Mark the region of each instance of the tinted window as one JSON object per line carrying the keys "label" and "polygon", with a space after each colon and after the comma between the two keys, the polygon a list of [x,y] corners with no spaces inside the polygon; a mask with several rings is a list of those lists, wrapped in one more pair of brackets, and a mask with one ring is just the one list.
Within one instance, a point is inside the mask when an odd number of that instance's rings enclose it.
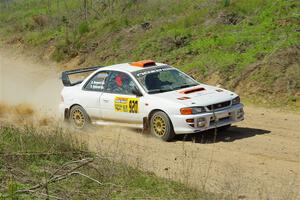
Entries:
{"label": "tinted window", "polygon": [[131,77],[127,74],[122,72],[111,72],[111,73],[107,81],[106,91],[109,92],[119,94],[127,94],[131,95],[132,93],[132,91],[135,86],[135,84]]}
{"label": "tinted window", "polygon": [[95,91],[103,91],[104,89],[105,81],[108,75],[108,72],[99,72],[99,73],[92,77],[89,81],[85,87],[86,90]]}

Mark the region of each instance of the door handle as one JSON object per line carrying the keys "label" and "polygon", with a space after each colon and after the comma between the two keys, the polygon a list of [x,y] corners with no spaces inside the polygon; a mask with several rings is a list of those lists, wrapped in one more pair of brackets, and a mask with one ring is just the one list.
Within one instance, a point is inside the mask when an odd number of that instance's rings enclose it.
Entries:
{"label": "door handle", "polygon": [[109,99],[104,99],[102,100],[106,103],[109,102]]}

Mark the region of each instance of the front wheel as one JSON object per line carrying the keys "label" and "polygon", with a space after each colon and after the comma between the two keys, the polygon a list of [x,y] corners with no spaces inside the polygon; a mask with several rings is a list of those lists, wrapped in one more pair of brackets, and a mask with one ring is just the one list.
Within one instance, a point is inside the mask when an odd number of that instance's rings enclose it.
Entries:
{"label": "front wheel", "polygon": [[90,120],[88,115],[84,109],[80,106],[76,105],[77,106],[73,106],[70,111],[70,121],[74,128],[79,129],[77,130],[82,130],[86,128],[87,128],[90,123]]}
{"label": "front wheel", "polygon": [[159,138],[160,138],[165,141],[169,141],[173,139],[175,135],[173,128],[173,127],[169,118],[166,113],[162,112],[163,111],[158,111],[153,114],[150,120],[150,129],[152,134]]}

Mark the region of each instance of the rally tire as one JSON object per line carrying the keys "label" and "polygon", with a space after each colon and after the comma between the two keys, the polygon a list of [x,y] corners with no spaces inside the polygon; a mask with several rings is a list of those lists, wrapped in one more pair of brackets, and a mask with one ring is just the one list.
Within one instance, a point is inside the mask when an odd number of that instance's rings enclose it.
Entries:
{"label": "rally tire", "polygon": [[174,137],[175,135],[172,124],[167,114],[161,111],[157,111],[151,116],[150,121],[150,132],[157,137],[165,141],[171,141]]}
{"label": "rally tire", "polygon": [[70,111],[70,116],[69,120],[73,127],[78,130],[83,130],[89,127],[90,123],[90,119],[88,115],[84,109],[80,106],[78,105],[76,105],[72,107]]}

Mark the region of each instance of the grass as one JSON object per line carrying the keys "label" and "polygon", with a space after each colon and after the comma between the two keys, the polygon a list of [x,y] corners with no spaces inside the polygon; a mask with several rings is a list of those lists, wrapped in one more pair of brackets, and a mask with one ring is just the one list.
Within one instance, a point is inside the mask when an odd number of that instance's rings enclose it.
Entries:
{"label": "grass", "polygon": [[[84,66],[93,65],[104,65],[151,58],[163,62],[172,64],[189,73],[196,73],[199,80],[210,80],[212,75],[218,74],[219,80],[226,87],[232,89],[252,83],[252,87],[246,89],[256,91],[257,87],[264,86],[265,90],[257,91],[258,95],[277,97],[272,91],[277,84],[278,77],[285,77],[280,84],[287,86],[292,78],[293,82],[292,91],[283,86],[279,94],[284,94],[284,98],[277,102],[281,104],[286,103],[291,98],[298,98],[300,91],[300,71],[296,71],[291,68],[292,63],[284,65],[284,69],[277,72],[275,77],[272,72],[273,60],[282,64],[282,59],[276,60],[277,53],[284,52],[290,48],[299,47],[300,41],[299,19],[300,15],[300,3],[296,0],[240,0],[224,1],[192,0],[177,1],[169,0],[135,1],[131,0],[121,1],[88,1],[88,17],[85,21],[83,1],[79,0],[73,0],[49,4],[45,1],[23,0],[16,0],[5,9],[5,4],[1,3],[0,22],[0,35],[7,40],[19,37],[24,44],[34,48],[47,48],[53,44],[56,48],[51,58],[59,62],[69,60],[78,55],[85,57]],[[236,80],[246,73],[252,65],[257,63],[265,63],[266,67],[248,75],[236,85]],[[293,60],[286,55],[285,60]],[[292,75],[289,71],[295,71]]]}
{"label": "grass", "polygon": [[[44,199],[46,194],[65,199],[217,199],[216,195],[188,188],[184,185],[172,181],[157,177],[153,174],[141,171],[137,169],[129,167],[121,163],[117,163],[89,152],[85,144],[59,129],[55,128],[51,130],[40,129],[38,130],[32,127],[17,128],[9,125],[0,126],[0,199]],[[57,182],[50,183],[46,186],[28,193],[18,193],[19,190],[30,188],[35,185],[49,180],[56,170],[61,169],[58,175],[61,175],[75,166],[74,163],[62,168],[62,166],[71,161],[77,161],[87,157],[94,161],[75,170],[86,176],[69,176],[64,179]],[[100,184],[86,177],[89,177],[102,183]]]}

